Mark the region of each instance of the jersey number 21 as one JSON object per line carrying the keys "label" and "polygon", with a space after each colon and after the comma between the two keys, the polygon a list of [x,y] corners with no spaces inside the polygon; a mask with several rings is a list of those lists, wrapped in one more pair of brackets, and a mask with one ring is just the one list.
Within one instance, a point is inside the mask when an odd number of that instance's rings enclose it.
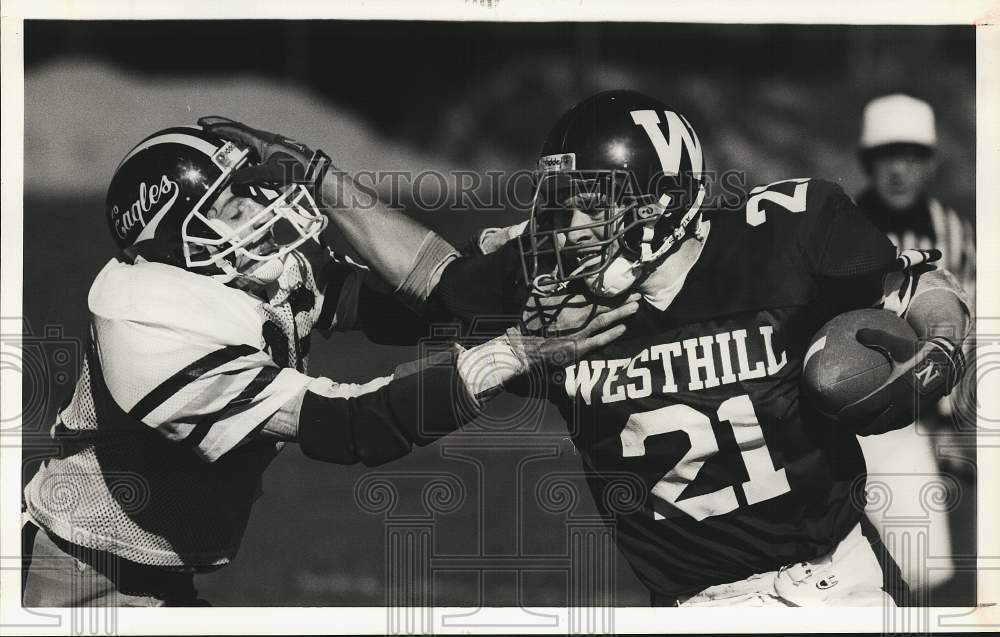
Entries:
{"label": "jersey number 21", "polygon": [[[734,485],[726,486],[712,492],[681,499],[682,492],[694,481],[705,462],[720,450],[709,416],[687,405],[673,404],[651,411],[634,414],[630,417],[621,433],[622,453],[625,458],[645,455],[645,442],[649,437],[683,430],[690,442],[690,448],[678,462],[652,487],[652,494],[674,508],[698,520],[731,512],[739,506]],[[738,485],[750,505],[782,495],[790,490],[784,468],[775,468],[752,403],[746,394],[727,399],[718,407],[716,415],[720,423],[727,423],[731,426],[749,479]],[[654,519],[664,519],[663,515],[655,511]]]}

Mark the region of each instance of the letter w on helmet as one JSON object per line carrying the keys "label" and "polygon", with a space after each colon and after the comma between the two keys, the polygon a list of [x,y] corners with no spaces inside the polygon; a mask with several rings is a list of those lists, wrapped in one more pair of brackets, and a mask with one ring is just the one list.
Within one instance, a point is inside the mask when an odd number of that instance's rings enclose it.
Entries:
{"label": "letter w on helmet", "polygon": [[[626,292],[644,268],[657,263],[693,229],[705,195],[704,166],[700,142],[693,128],[684,117],[655,99],[632,91],[608,91],[593,96],[572,107],[553,127],[542,147],[536,174],[536,188],[531,217],[522,242],[523,264],[528,285],[541,294],[557,292],[580,279],[594,292],[605,297]],[[569,223],[571,209],[585,210],[592,222],[574,226]],[[590,232],[594,239],[580,244],[570,240],[570,233]]]}

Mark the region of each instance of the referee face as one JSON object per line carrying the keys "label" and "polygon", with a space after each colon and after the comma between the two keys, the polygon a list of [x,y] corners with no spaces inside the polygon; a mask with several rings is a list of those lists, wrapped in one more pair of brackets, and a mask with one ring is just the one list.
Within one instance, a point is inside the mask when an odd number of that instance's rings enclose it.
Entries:
{"label": "referee face", "polygon": [[933,157],[928,149],[911,145],[893,145],[882,149],[876,150],[870,164],[870,173],[874,188],[882,201],[892,210],[901,211],[907,210],[916,204],[925,191],[934,167]]}

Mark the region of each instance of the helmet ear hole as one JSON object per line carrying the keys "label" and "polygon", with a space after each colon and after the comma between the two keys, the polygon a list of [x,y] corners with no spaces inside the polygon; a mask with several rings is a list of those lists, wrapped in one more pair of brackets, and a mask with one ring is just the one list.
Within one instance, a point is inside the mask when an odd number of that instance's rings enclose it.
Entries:
{"label": "helmet ear hole", "polygon": [[205,255],[209,250],[207,246],[202,244],[196,243],[188,243],[188,250],[191,256],[193,257]]}
{"label": "helmet ear hole", "polygon": [[186,229],[186,235],[192,238],[216,241],[224,238],[230,234],[230,228],[225,223],[218,219],[208,218],[201,215],[193,215],[188,222]]}

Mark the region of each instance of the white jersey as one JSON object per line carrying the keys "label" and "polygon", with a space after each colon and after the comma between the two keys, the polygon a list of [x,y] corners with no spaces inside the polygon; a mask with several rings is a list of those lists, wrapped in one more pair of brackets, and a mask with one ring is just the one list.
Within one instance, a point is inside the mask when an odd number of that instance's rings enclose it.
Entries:
{"label": "white jersey", "polygon": [[[98,275],[87,298],[91,316],[89,349],[72,400],[60,413],[52,433],[62,450],[59,456],[46,461],[24,490],[28,513],[41,526],[68,541],[149,565],[202,569],[226,563],[235,555],[259,489],[261,474],[280,449],[280,443],[250,437],[284,404],[303,393],[311,378],[305,374],[309,336],[314,327],[333,329],[336,325],[336,308],[324,307],[324,285],[317,285],[320,269],[330,256],[312,244],[312,263],[299,251],[286,256],[284,273],[266,301],[202,275],[161,263],[126,264],[113,259]],[[342,297],[345,276],[338,276],[332,295]]]}

